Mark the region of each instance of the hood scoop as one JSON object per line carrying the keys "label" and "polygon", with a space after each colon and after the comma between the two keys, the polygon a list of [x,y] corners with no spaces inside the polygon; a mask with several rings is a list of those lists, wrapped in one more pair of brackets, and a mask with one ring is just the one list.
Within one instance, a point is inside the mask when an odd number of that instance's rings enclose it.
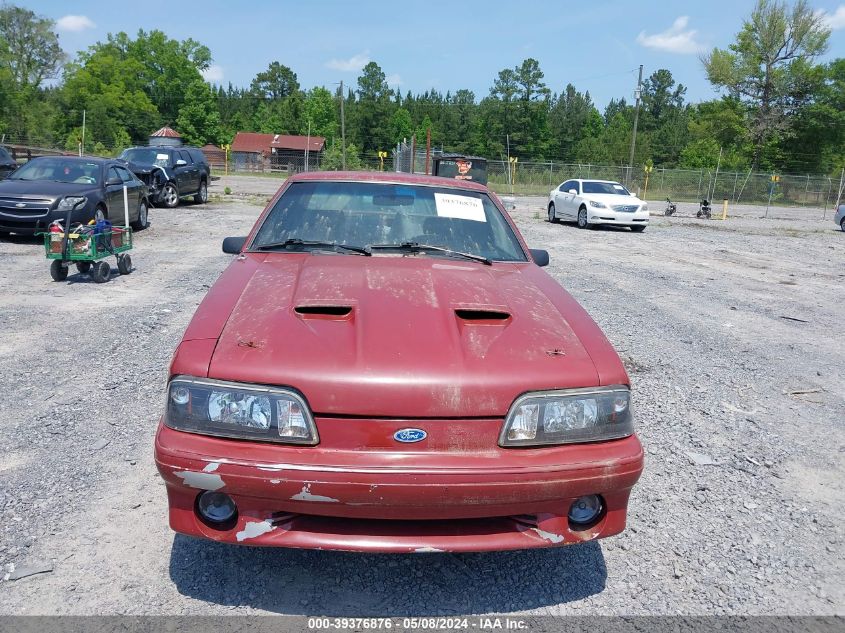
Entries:
{"label": "hood scoop", "polygon": [[501,310],[482,308],[459,308],[454,310],[457,318],[463,321],[477,323],[503,323],[510,320],[511,316],[508,312]]}
{"label": "hood scoop", "polygon": [[352,306],[334,305],[302,305],[294,308],[294,311],[302,318],[344,319],[350,317],[352,310]]}

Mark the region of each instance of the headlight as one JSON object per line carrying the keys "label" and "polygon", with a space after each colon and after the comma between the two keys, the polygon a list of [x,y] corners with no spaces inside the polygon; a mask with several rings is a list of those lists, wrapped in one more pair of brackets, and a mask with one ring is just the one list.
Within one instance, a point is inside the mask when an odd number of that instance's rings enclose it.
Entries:
{"label": "headlight", "polygon": [[80,209],[87,202],[87,198],[83,196],[67,196],[62,199],[59,203],[57,210],[60,211],[66,211],[74,208],[78,204],[80,205]]}
{"label": "headlight", "polygon": [[176,377],[170,381],[164,422],[168,427],[178,430],[204,434],[255,440],[306,445],[315,445],[320,441],[312,414],[303,398],[294,391],[279,388],[186,377]]}
{"label": "headlight", "polygon": [[606,205],[603,203],[598,201],[590,200],[589,202],[590,206],[597,208],[606,208]]}
{"label": "headlight", "polygon": [[641,211],[648,211],[649,209],[648,204],[644,202],[640,208]]}
{"label": "headlight", "polygon": [[594,388],[529,393],[518,398],[511,407],[499,438],[499,446],[512,447],[601,441],[626,437],[633,433],[633,420],[630,403],[630,391],[625,387],[600,387]]}

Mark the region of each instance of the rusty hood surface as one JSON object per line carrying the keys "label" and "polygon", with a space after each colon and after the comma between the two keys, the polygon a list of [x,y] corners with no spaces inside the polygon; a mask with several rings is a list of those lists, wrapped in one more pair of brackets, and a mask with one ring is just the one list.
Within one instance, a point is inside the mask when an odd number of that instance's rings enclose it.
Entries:
{"label": "rusty hood surface", "polygon": [[628,377],[614,349],[582,307],[548,275],[532,263],[496,263],[491,266],[448,258],[417,256],[359,256],[312,253],[250,253],[233,261],[206,297],[185,334],[182,348],[211,356],[192,365],[208,366],[208,377],[242,382],[289,386],[303,393],[316,415],[406,418],[448,418],[504,416],[515,398],[526,391],[628,383]]}

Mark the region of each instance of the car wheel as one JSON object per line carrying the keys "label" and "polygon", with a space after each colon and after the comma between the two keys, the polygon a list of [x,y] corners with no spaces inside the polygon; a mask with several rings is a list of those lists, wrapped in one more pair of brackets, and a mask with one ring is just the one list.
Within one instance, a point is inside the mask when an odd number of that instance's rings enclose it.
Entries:
{"label": "car wheel", "polygon": [[61,260],[52,260],[50,268],[50,273],[53,280],[58,282],[66,280],[68,273],[68,266],[63,266]]}
{"label": "car wheel", "polygon": [[203,180],[200,185],[200,188],[198,192],[194,197],[194,202],[198,204],[205,204],[208,200],[208,196],[207,183]]}
{"label": "car wheel", "polygon": [[581,207],[578,212],[577,223],[579,228],[584,229],[588,227],[587,212],[586,207]]}
{"label": "car wheel", "polygon": [[844,217],[840,223],[840,227],[843,232],[845,232],[845,219]]}
{"label": "car wheel", "polygon": [[148,224],[148,208],[145,200],[141,200],[139,204],[138,213],[138,219],[132,223],[132,228],[139,231],[147,228]]}
{"label": "car wheel", "polygon": [[75,264],[77,269],[79,273],[85,274],[89,272],[91,268],[91,262],[84,261],[80,261]]}
{"label": "car wheel", "polygon": [[178,190],[173,182],[167,182],[163,188],[161,197],[163,203],[166,208],[173,208],[178,205],[179,199]]}
{"label": "car wheel", "polygon": [[119,271],[121,275],[129,275],[132,271],[132,265],[131,258],[129,254],[122,254],[117,256],[117,266]]}
{"label": "car wheel", "polygon": [[97,283],[104,283],[109,279],[111,270],[109,263],[102,259],[101,261],[95,262],[92,269],[91,274],[92,279]]}
{"label": "car wheel", "polygon": [[646,228],[646,226],[642,225],[636,225],[630,227],[632,232],[639,232],[637,233],[643,232]]}
{"label": "car wheel", "polygon": [[559,220],[556,215],[556,209],[554,203],[550,203],[548,207],[548,221],[551,223],[559,223]]}

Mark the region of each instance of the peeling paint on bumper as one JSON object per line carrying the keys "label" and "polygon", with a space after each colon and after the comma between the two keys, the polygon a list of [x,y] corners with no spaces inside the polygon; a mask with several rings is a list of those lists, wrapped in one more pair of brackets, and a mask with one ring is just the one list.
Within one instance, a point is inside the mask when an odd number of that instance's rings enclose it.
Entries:
{"label": "peeling paint on bumper", "polygon": [[[382,463],[374,462],[371,453],[362,454],[360,464],[349,463],[327,451],[264,445],[195,435],[160,427],[156,440],[156,463],[167,485],[171,528],[178,532],[223,542],[252,545],[370,552],[483,551],[563,546],[618,534],[625,528],[628,497],[642,470],[643,452],[637,437],[595,444],[547,448],[532,453],[537,459],[526,460],[528,452],[502,449],[498,456],[441,455],[439,467],[427,466],[424,458],[398,459],[396,454],[382,453]],[[225,484],[215,490],[231,495],[239,508],[238,522],[228,530],[213,529],[196,516],[197,478],[183,476],[186,472],[209,475],[208,464],[218,464],[212,473]],[[584,494],[602,494],[607,509],[597,523],[586,530],[571,530],[566,515],[573,500]],[[280,464],[279,455],[290,458]]]}

